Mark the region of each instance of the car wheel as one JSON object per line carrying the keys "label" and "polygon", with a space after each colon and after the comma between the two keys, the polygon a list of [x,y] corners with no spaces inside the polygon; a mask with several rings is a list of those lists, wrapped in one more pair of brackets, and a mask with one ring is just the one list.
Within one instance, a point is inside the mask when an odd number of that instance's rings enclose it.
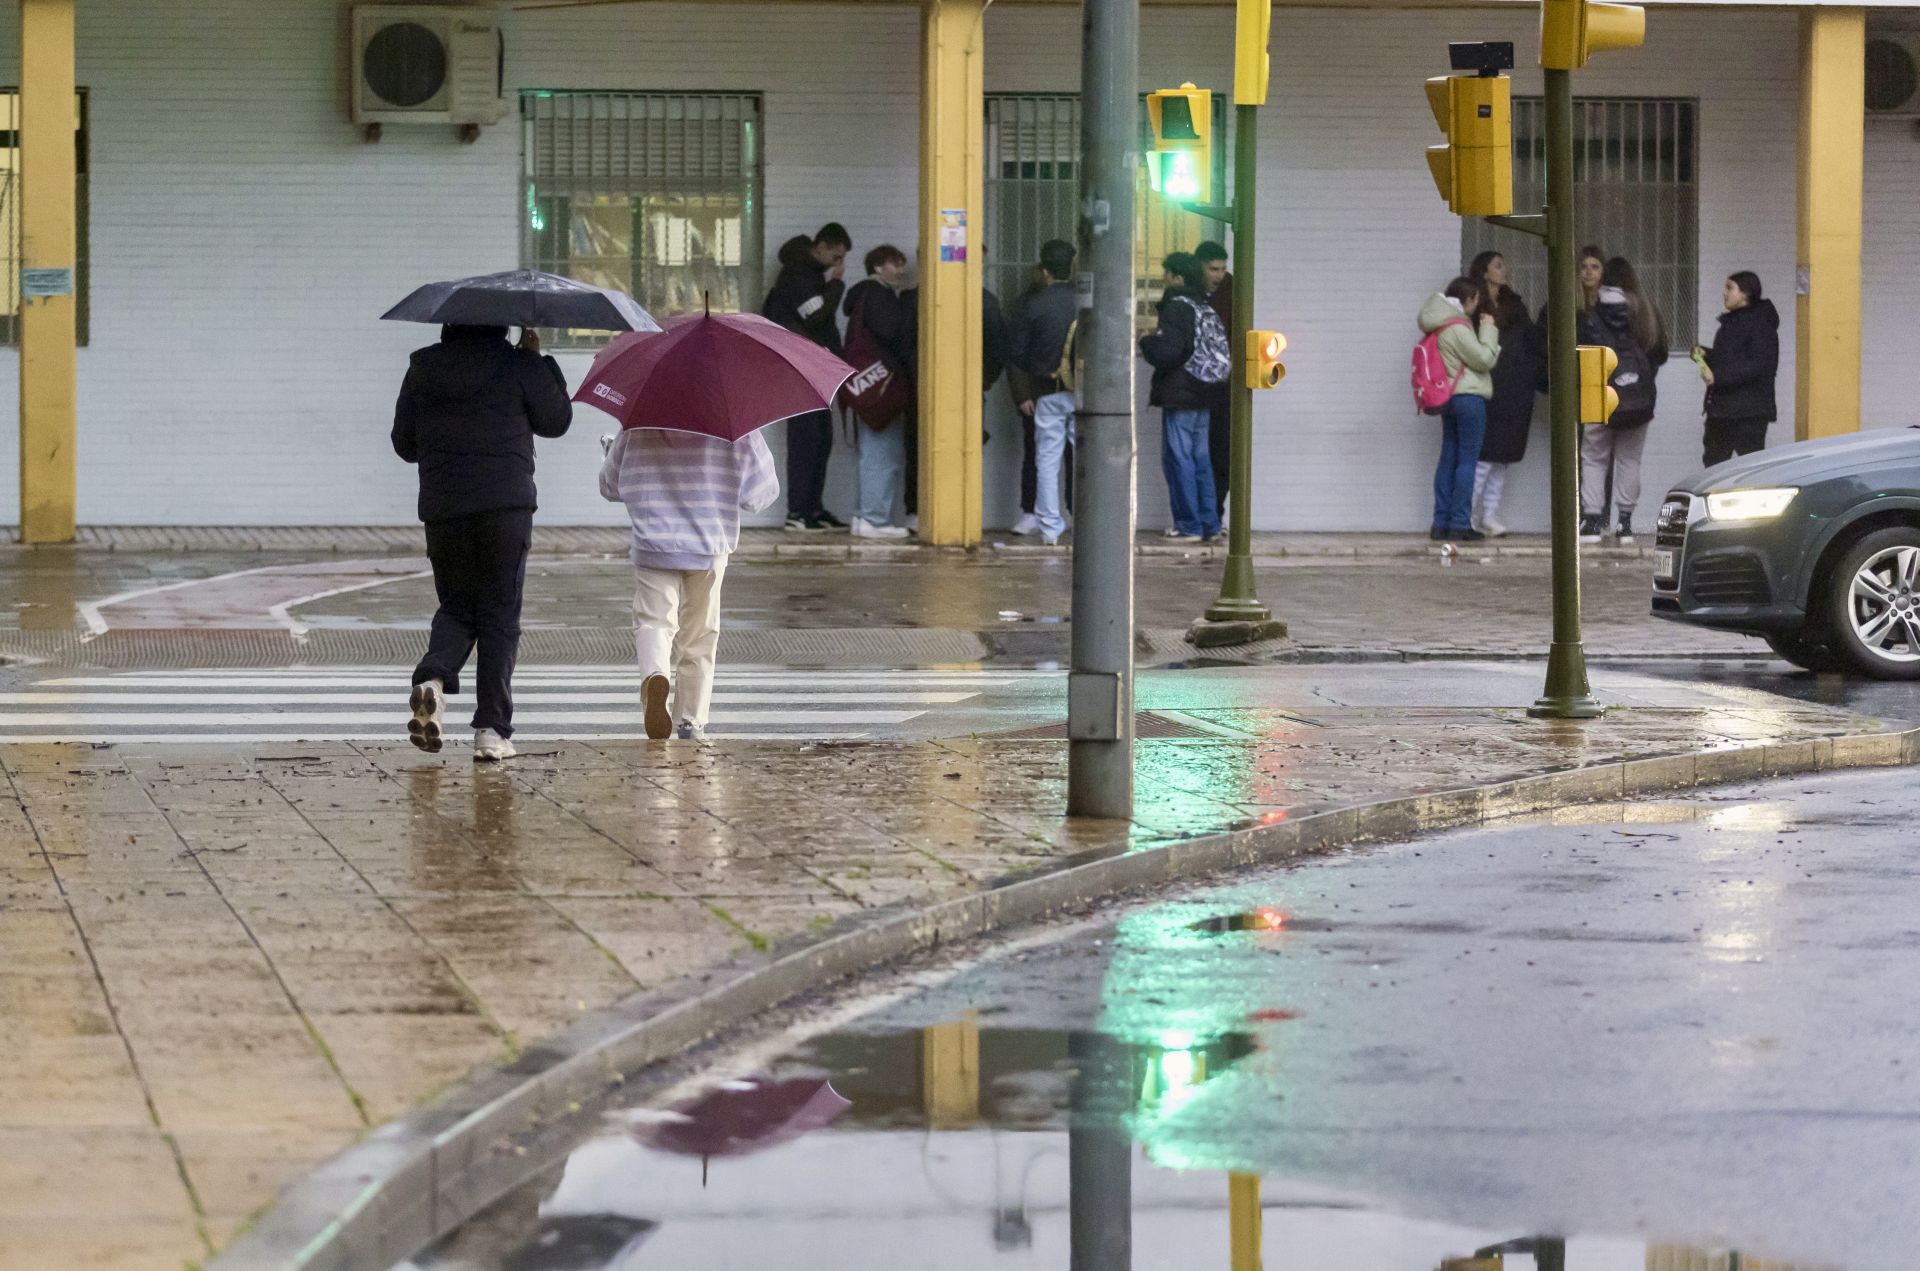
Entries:
{"label": "car wheel", "polygon": [[1804,670],[1812,672],[1837,672],[1851,669],[1851,664],[1835,652],[1823,637],[1810,635],[1805,630],[1787,634],[1771,634],[1763,637],[1768,645],[1778,657]]}
{"label": "car wheel", "polygon": [[1844,553],[1833,572],[1823,582],[1826,594],[1826,629],[1831,632],[1834,649],[1855,668],[1872,677],[1884,679],[1920,679],[1920,528],[1893,527],[1868,534]]}

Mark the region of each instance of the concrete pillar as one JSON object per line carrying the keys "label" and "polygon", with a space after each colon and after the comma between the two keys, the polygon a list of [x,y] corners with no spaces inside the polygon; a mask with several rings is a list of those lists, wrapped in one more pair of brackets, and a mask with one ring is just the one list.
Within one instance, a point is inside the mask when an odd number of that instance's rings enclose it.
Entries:
{"label": "concrete pillar", "polygon": [[920,207],[919,419],[920,437],[919,533],[928,544],[969,546],[980,541],[982,510],[982,254],[984,90],[984,0],[926,0],[924,11]]}
{"label": "concrete pillar", "polygon": [[1801,123],[1799,132],[1796,329],[1795,437],[1801,439],[1857,432],[1860,426],[1861,376],[1861,275],[1863,211],[1865,10],[1857,7],[1819,7],[1802,14]]}
{"label": "concrete pillar", "polygon": [[74,538],[76,486],[75,461],[77,303],[73,285],[77,264],[75,111],[76,105],[74,0],[20,0],[21,38],[20,139],[23,300],[20,315],[20,498],[22,542],[68,542]]}

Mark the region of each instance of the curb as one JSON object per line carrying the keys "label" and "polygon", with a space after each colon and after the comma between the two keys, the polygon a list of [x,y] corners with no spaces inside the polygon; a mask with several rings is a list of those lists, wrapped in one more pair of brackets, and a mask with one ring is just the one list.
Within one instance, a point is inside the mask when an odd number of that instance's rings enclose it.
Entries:
{"label": "curb", "polygon": [[627,1075],[685,1050],[788,1000],[906,956],[1043,917],[1053,911],[1227,870],[1283,862],[1365,843],[1396,841],[1574,805],[1776,776],[1920,763],[1920,728],[1622,760],[1479,786],[1403,797],[1215,834],[1160,847],[1071,858],[1045,873],[1010,878],[977,894],[914,909],[903,907],[848,917],[822,938],[797,937],[769,962],[743,957],[664,989],[629,997],[526,1049],[513,1064],[485,1069],[435,1102],[383,1127],[290,1185],[252,1228],[210,1262],[210,1271],[384,1271],[445,1234],[522,1180],[527,1168],[526,1141],[619,1086]]}

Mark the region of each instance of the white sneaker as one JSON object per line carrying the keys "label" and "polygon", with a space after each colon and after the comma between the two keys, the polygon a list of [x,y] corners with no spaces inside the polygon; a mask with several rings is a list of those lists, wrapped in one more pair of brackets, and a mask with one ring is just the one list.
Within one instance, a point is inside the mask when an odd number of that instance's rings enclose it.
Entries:
{"label": "white sneaker", "polygon": [[442,680],[430,678],[413,687],[410,694],[410,707],[412,714],[408,727],[410,741],[418,748],[429,753],[438,753],[442,747],[442,720],[444,704],[444,692]]}
{"label": "white sneaker", "polygon": [[668,708],[670,685],[667,675],[655,673],[645,677],[641,689],[645,732],[650,740],[665,740],[673,735],[673,720]]}
{"label": "white sneaker", "polygon": [[681,740],[702,741],[706,740],[706,733],[703,727],[690,721],[683,720],[676,726],[675,733],[676,738]]}
{"label": "white sneaker", "polygon": [[1183,543],[1198,543],[1203,541],[1202,536],[1193,534],[1184,533],[1175,529],[1170,529],[1165,532],[1164,537],[1172,542]]}
{"label": "white sneaker", "polygon": [[1495,539],[1507,536],[1509,532],[1508,528],[1498,520],[1488,517],[1483,520],[1479,528],[1489,539]]}
{"label": "white sneaker", "polygon": [[1061,545],[1062,540],[1062,535],[1050,535],[1042,533],[1042,539],[1043,545],[1050,547]]}
{"label": "white sneaker", "polygon": [[919,526],[919,518],[917,514],[909,514],[905,519],[905,526],[910,533],[917,533]]}
{"label": "white sneaker", "polygon": [[1168,527],[1163,532],[1163,537],[1169,539],[1179,539],[1185,536],[1175,527]]}
{"label": "white sneaker", "polygon": [[1028,512],[1022,514],[1015,522],[1009,532],[1016,536],[1029,536],[1040,529],[1040,523],[1035,514]]}
{"label": "white sneaker", "polygon": [[905,526],[883,525],[876,525],[860,517],[855,517],[851,524],[852,537],[880,539],[902,539],[909,536],[909,531]]}
{"label": "white sneaker", "polygon": [[475,731],[473,750],[473,759],[478,762],[488,762],[504,760],[512,757],[517,753],[510,740],[503,738],[492,729],[482,728]]}

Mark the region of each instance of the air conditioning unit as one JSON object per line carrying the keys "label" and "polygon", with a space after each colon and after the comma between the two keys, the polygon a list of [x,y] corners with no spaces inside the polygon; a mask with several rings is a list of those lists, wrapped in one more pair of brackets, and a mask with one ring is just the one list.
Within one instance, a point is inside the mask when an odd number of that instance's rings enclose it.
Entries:
{"label": "air conditioning unit", "polygon": [[1866,109],[1869,116],[1920,118],[1920,32],[1902,30],[1883,32],[1869,36],[1865,50],[1865,89]]}
{"label": "air conditioning unit", "polygon": [[504,87],[504,45],[499,11],[490,8],[428,5],[388,6],[362,5],[352,9],[352,121],[365,125],[431,124],[473,126],[497,123],[508,113]]}

